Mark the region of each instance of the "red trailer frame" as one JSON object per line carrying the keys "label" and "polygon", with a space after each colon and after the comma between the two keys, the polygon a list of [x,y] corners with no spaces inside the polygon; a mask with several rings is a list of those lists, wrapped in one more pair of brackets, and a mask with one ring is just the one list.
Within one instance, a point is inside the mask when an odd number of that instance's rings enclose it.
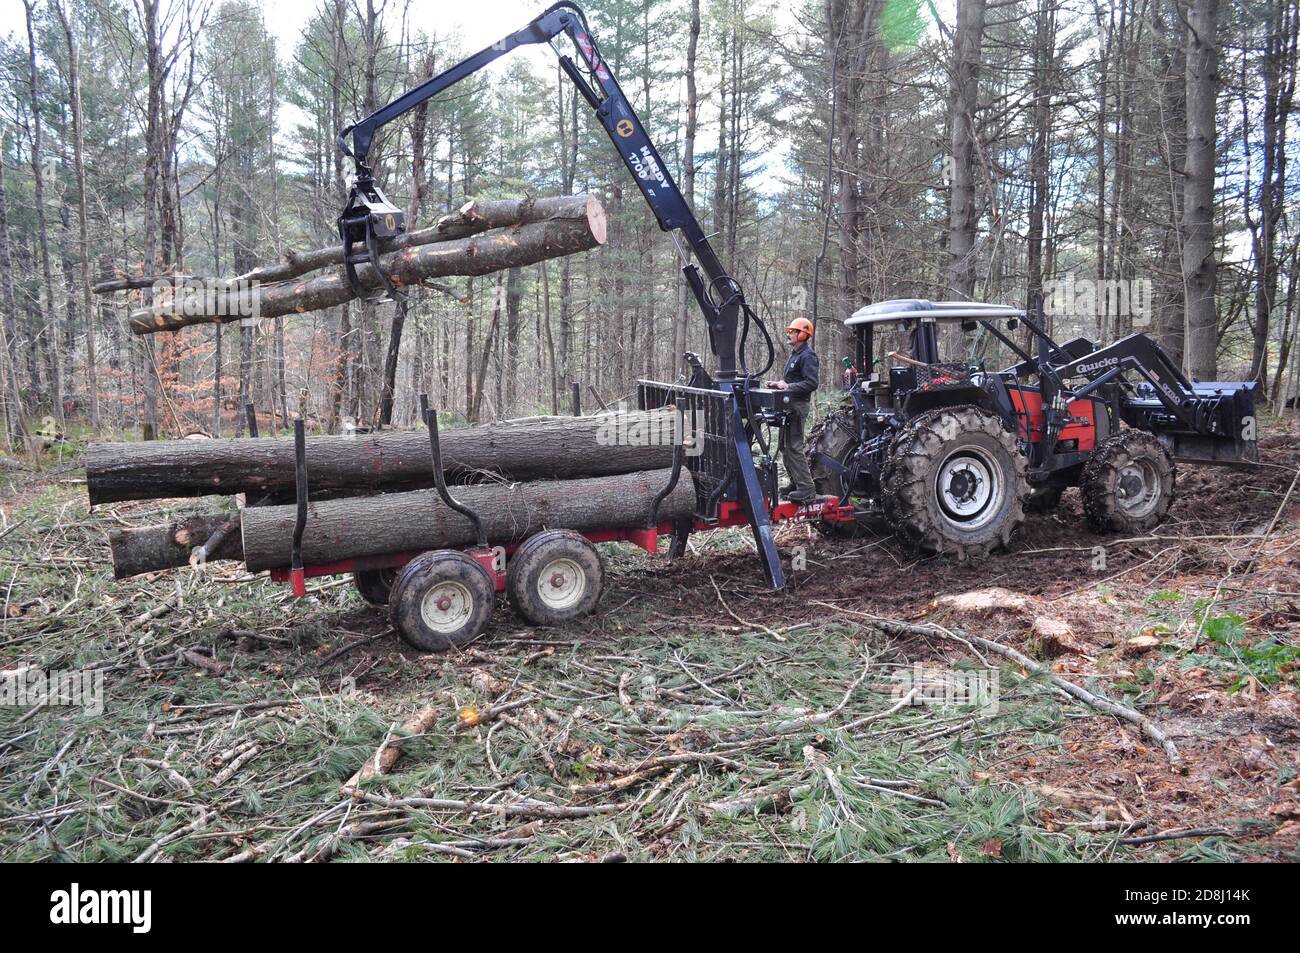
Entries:
{"label": "red trailer frame", "polygon": [[[288,568],[271,569],[270,576],[276,582],[291,582],[295,596],[306,596],[305,578],[402,567],[421,553],[410,551],[351,558],[328,563],[305,565],[300,571]],[[818,519],[830,522],[852,522],[855,518],[854,510],[833,496],[806,504],[785,501],[767,509],[772,523]],[[659,537],[673,535],[674,527],[671,522],[660,522],[655,527],[595,529],[580,533],[591,542],[630,542],[652,555],[657,555]],[[503,546],[486,548],[468,547],[463,550],[492,575],[496,590],[501,593],[506,587],[506,571],[499,558],[499,549],[510,555],[522,544],[521,540]],[[720,504],[718,520],[708,521],[697,517],[692,526],[692,532],[750,525],[742,505],[736,502],[725,501]]]}

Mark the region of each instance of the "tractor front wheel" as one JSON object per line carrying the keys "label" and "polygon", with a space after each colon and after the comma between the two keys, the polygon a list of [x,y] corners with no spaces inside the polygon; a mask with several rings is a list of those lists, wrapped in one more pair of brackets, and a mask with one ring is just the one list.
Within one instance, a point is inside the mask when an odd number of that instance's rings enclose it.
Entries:
{"label": "tractor front wheel", "polygon": [[883,473],[885,514],[897,534],[924,552],[953,554],[960,560],[985,556],[993,548],[1007,543],[1024,518],[1023,502],[1028,490],[1025,459],[1000,417],[970,405],[934,410],[911,421],[896,439]]}
{"label": "tractor front wheel", "polygon": [[1091,528],[1098,532],[1147,533],[1162,521],[1174,499],[1175,469],[1173,461],[1165,448],[1151,433],[1130,429],[1113,435],[1092,453],[1083,470],[1081,487],[1085,516]]}

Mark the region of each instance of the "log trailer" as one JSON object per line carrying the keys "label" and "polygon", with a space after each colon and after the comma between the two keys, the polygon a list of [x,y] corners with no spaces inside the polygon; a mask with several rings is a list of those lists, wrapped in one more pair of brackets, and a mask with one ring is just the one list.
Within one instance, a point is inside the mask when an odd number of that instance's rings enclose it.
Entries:
{"label": "log trailer", "polygon": [[[723,264],[602,56],[579,6],[560,1],[525,26],[402,95],[341,133],[337,144],[356,166],[348,201],[338,220],[346,273],[361,298],[356,265],[378,266],[384,243],[405,230],[404,216],[377,186],[366,159],[376,130],[519,46],[570,38],[578,58],[558,51],[560,66],[597,116],[663,230],[671,234],[681,257],[683,275],[704,318],[716,368],[711,373],[695,355],[685,355],[691,373],[686,384],[639,381],[637,391],[640,410],[674,406],[681,415],[671,475],[642,526],[583,533],[550,529],[506,546],[491,547],[477,515],[454,500],[443,478],[435,414],[425,407],[435,484],[444,504],[474,522],[478,543],[470,549],[407,553],[304,567],[300,547],[309,511],[302,422],[297,422],[297,518],[291,568],[272,572],[302,595],[306,576],[353,572],[364,599],[386,605],[403,639],[431,651],[473,640],[485,629],[497,592],[504,590],[518,613],[533,624],[559,624],[592,611],[600,594],[603,567],[592,543],[623,539],[655,553],[660,536],[671,536],[670,557],[682,554],[691,531],[749,525],[768,585],[777,590],[786,585],[772,524],[791,519],[812,520],[829,535],[856,534],[877,515],[921,549],[970,557],[1008,540],[1028,505],[1055,500],[1066,485],[1082,485],[1090,521],[1104,528],[1136,530],[1154,525],[1169,507],[1174,484],[1172,455],[1204,462],[1243,462],[1254,458],[1253,384],[1191,384],[1150,339],[1136,334],[1101,349],[1081,338],[1059,346],[1022,311],[989,305],[896,301],[869,306],[848,319],[857,340],[856,366],[871,372],[874,328],[892,325],[911,333],[912,347],[887,373],[852,381],[844,406],[819,426],[808,450],[821,496],[805,506],[779,499],[776,461],[789,397],[760,385],[775,356],[772,338]],[[1021,358],[1004,371],[939,359],[937,325],[950,320],[995,337]],[[685,468],[695,486],[695,517],[660,522],[658,505],[676,486]],[[1024,320],[1033,333],[1037,354],[1024,352],[997,325]],[[745,345],[751,333],[761,334],[767,362],[754,373],[746,366]],[[400,299],[401,292],[385,280],[388,295]]]}

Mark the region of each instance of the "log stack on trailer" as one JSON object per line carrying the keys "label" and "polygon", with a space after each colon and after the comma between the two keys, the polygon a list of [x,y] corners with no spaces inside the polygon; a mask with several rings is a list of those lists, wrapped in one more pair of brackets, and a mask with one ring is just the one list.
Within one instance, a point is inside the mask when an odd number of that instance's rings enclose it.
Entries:
{"label": "log stack on trailer", "polygon": [[[162,525],[112,530],[108,537],[116,579],[202,562],[238,559],[252,572],[271,570],[273,578],[291,578],[295,564],[311,575],[351,572],[364,599],[385,606],[399,591],[407,593],[404,607],[393,602],[391,613],[404,639],[426,650],[442,649],[475,637],[486,623],[496,592],[504,588],[517,611],[533,624],[559,624],[591,611],[599,597],[604,573],[592,541],[629,540],[654,550],[657,527],[692,518],[696,505],[694,484],[685,469],[674,473],[672,440],[681,421],[672,407],[589,417],[545,417],[449,431],[437,438],[441,469],[436,469],[429,431],[390,431],[357,436],[94,444],[87,451],[87,485],[91,504],[210,495],[241,496],[245,505],[218,512],[198,512]],[[294,486],[301,471],[309,484],[301,521]],[[610,439],[627,433],[654,435],[654,441],[631,444]],[[506,571],[501,566],[507,549],[513,552]]]}

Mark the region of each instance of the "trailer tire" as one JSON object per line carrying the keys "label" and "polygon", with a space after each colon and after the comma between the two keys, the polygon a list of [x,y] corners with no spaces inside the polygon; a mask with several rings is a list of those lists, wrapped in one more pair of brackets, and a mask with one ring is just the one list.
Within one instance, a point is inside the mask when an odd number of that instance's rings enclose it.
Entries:
{"label": "trailer tire", "polygon": [[507,566],[506,592],[511,605],[520,617],[534,626],[561,626],[595,610],[603,589],[604,569],[600,555],[591,542],[580,534],[569,530],[547,530],[530,537],[516,551]]}
{"label": "trailer tire", "polygon": [[1112,435],[1090,456],[1083,470],[1081,486],[1085,517],[1090,527],[1096,532],[1147,533],[1162,521],[1175,497],[1176,470],[1170,454],[1154,435],[1142,430],[1128,429]]}
{"label": "trailer tire", "polygon": [[394,584],[390,601],[390,618],[403,640],[421,651],[435,652],[466,644],[481,634],[489,622],[495,601],[495,583],[485,568],[465,553],[452,550],[438,550],[419,555],[403,569]]}
{"label": "trailer tire", "polygon": [[362,599],[371,606],[382,607],[389,605],[392,590],[400,570],[392,568],[361,570],[353,573],[354,585]]}
{"label": "trailer tire", "polygon": [[967,405],[933,410],[910,421],[894,443],[882,474],[884,514],[897,534],[923,552],[954,555],[960,561],[982,557],[998,545],[1006,545],[1024,518],[1023,502],[1028,490],[1025,457],[1001,418],[978,407]]}

